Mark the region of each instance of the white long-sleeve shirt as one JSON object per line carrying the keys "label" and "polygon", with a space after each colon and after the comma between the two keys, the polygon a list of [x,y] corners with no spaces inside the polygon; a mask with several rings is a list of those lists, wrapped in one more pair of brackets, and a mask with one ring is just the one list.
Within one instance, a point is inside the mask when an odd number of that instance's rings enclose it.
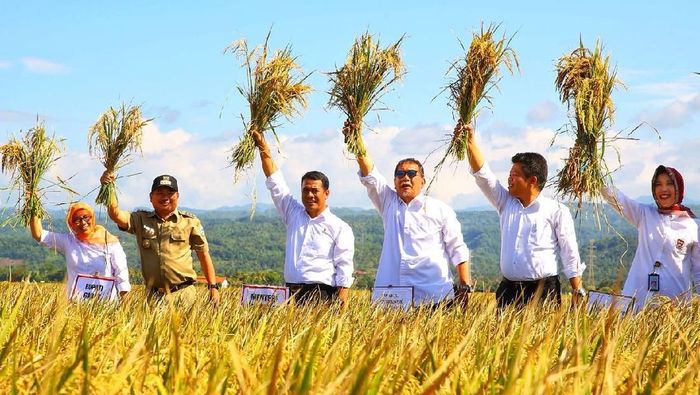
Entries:
{"label": "white long-sleeve shirt", "polygon": [[360,176],[361,183],[367,188],[368,196],[382,217],[384,229],[384,240],[374,286],[414,286],[414,302],[439,302],[444,299],[454,297],[452,275],[448,264],[456,265],[469,260],[470,253],[463,239],[461,228],[454,211],[444,203],[436,199],[421,194],[406,204],[388,184],[386,180],[375,168],[365,177]]}
{"label": "white long-sleeve shirt", "polygon": [[112,291],[111,299],[116,301],[117,292],[130,291],[131,287],[129,280],[126,256],[120,243],[116,242],[105,245],[90,244],[81,242],[71,233],[58,233],[42,230],[40,244],[61,252],[65,256],[67,273],[66,294],[70,297],[78,274],[96,275],[115,278],[115,287]]}
{"label": "white long-sleeve shirt", "polygon": [[[691,296],[694,282],[695,293],[700,293],[700,246],[698,242],[698,224],[696,220],[686,215],[668,214],[659,213],[656,204],[643,204],[631,199],[616,189],[606,188],[603,195],[613,208],[617,211],[631,224],[636,227],[638,234],[638,244],[623,290],[623,295],[636,296],[635,307],[638,311],[654,296],[680,297],[686,299]],[[658,261],[662,265],[655,270],[659,277],[659,292],[648,292],[648,275],[654,271],[654,265]]]}
{"label": "white long-sleeve shirt", "polygon": [[580,259],[573,220],[567,207],[561,203],[540,195],[526,207],[505,188],[498,181],[488,165],[485,162],[480,170],[473,173],[477,185],[497,211],[499,215],[501,236],[500,267],[502,275],[507,279],[513,281],[530,281],[558,275],[557,253],[561,258],[564,275],[568,278],[581,276],[585,268],[585,264]]}
{"label": "white long-sleeve shirt", "polygon": [[349,288],[353,282],[353,273],[354,237],[351,227],[335,215],[327,208],[317,217],[311,218],[305,210],[304,206],[293,198],[280,170],[267,177],[266,185],[270,192],[275,206],[286,228],[286,240],[284,274],[285,281],[289,283],[321,283],[332,286]]}

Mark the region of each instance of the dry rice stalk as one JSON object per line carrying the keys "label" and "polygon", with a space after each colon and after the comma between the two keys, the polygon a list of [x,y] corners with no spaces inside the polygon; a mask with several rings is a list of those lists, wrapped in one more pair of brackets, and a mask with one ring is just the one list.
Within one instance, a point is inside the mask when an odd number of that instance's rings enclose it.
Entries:
{"label": "dry rice stalk", "polygon": [[[514,36],[507,38],[504,34],[498,41],[493,37],[501,24],[490,24],[485,30],[483,23],[480,32],[474,34],[469,48],[464,57],[454,61],[448,70],[447,74],[454,72],[456,76],[455,80],[444,88],[449,91],[449,104],[463,125],[470,125],[483,107],[478,107],[484,99],[487,103],[485,107],[490,107],[491,103],[490,91],[495,88],[500,80],[499,71],[503,65],[511,75],[520,68],[517,55],[510,44]],[[467,154],[467,134],[458,129],[451,138],[445,154],[435,167],[436,175],[448,157],[460,161],[465,159]],[[460,41],[460,46],[466,51],[464,44]]]}
{"label": "dry rice stalk", "polygon": [[608,56],[603,57],[601,42],[596,43],[596,48],[592,52],[581,43],[570,55],[562,56],[557,65],[557,76],[555,84],[562,102],[566,104],[571,113],[572,123],[575,128],[575,144],[569,151],[569,155],[563,168],[556,176],[557,193],[562,197],[577,200],[579,209],[585,198],[594,202],[598,202],[610,171],[604,159],[606,145],[614,139],[606,137],[606,132],[612,126],[615,108],[611,96],[613,88],[621,82],[616,77],[616,69],[610,69]]}
{"label": "dry rice stalk", "polygon": [[362,140],[361,130],[364,116],[376,105],[381,97],[395,81],[401,79],[405,72],[399,49],[403,40],[403,36],[395,43],[384,49],[380,48],[379,41],[375,39],[367,32],[356,39],[350,50],[345,64],[339,69],[328,74],[332,87],[330,91],[329,107],[337,107],[345,113],[350,124],[350,132],[346,137],[347,148],[350,153],[359,156],[363,156],[367,153]]}
{"label": "dry rice stalk", "polygon": [[270,57],[268,45],[270,32],[262,45],[249,50],[245,40],[240,40],[227,47],[224,52],[231,52],[242,60],[247,73],[247,84],[237,87],[238,91],[244,96],[249,104],[250,117],[247,123],[244,119],[244,134],[234,147],[230,161],[231,165],[235,167],[235,179],[238,180],[242,172],[252,164],[255,156],[255,143],[250,132],[255,131],[262,133],[270,129],[277,139],[275,129],[278,125],[279,117],[283,116],[289,120],[307,106],[306,96],[312,88],[304,82],[309,75],[301,75],[301,69],[296,62],[296,58],[292,56],[290,46],[276,51]]}
{"label": "dry rice stalk", "polygon": [[1,166],[2,172],[10,176],[10,190],[15,190],[19,192],[15,206],[16,212],[14,216],[4,223],[14,223],[18,222],[25,226],[29,224],[32,217],[44,218],[48,215],[41,203],[44,189],[38,186],[44,175],[55,161],[59,159],[62,148],[59,141],[53,137],[47,137],[43,123],[38,121],[36,126],[30,130],[19,139],[12,137],[7,144],[0,146],[2,158]]}
{"label": "dry rice stalk", "polygon": [[[91,155],[98,157],[108,171],[114,172],[131,162],[131,153],[141,151],[143,128],[152,119],[143,119],[140,106],[127,106],[123,103],[118,110],[111,107],[102,114],[90,129],[88,135],[89,150]],[[112,182],[101,186],[95,201],[99,204],[108,205],[113,197],[117,201],[116,184]]]}

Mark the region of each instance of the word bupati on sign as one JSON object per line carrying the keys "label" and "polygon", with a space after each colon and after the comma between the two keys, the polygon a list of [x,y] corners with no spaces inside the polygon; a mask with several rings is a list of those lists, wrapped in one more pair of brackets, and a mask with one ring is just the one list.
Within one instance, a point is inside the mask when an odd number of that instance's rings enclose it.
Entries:
{"label": "word bupati on sign", "polygon": [[112,277],[105,277],[82,274],[78,274],[74,283],[71,294],[71,300],[78,301],[98,299],[109,300],[112,298],[115,285],[116,279]]}

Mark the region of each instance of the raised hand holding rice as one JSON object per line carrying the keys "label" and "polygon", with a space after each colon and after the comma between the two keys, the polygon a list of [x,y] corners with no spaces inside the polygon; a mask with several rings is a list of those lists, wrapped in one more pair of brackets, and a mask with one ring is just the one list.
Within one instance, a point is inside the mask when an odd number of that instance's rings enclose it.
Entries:
{"label": "raised hand holding rice", "polygon": [[[499,41],[494,39],[495,34],[500,25],[490,24],[485,30],[483,24],[479,33],[474,33],[471,43],[464,57],[454,61],[448,70],[447,74],[454,72],[456,75],[454,80],[443,89],[449,91],[449,105],[453,110],[458,121],[462,125],[468,125],[472,123],[483,107],[478,107],[484,99],[487,103],[486,108],[491,104],[490,90],[497,87],[499,79],[499,71],[502,65],[512,74],[519,66],[517,55],[510,44],[513,37],[508,38],[504,35]],[[458,161],[467,158],[467,134],[463,132],[462,128],[456,128],[445,154],[435,167],[436,175],[448,157]],[[464,44],[460,42],[463,50],[465,49]]]}
{"label": "raised hand holding rice", "polygon": [[17,201],[15,205],[16,213],[5,222],[13,224],[18,222],[27,227],[33,217],[40,219],[46,218],[47,214],[41,203],[44,188],[39,185],[45,174],[53,163],[59,159],[62,149],[60,142],[53,137],[47,137],[42,121],[18,139],[13,136],[7,144],[0,146],[0,152],[2,156],[1,171],[11,176],[9,189],[18,191]]}
{"label": "raised hand holding rice", "polygon": [[106,168],[105,173],[112,176],[108,179],[103,180],[95,202],[107,206],[112,200],[117,201],[117,197],[114,172],[130,162],[132,153],[141,151],[143,128],[152,119],[146,119],[142,117],[140,106],[127,106],[123,104],[117,109],[111,107],[103,113],[89,131],[88,138],[90,154],[98,157]]}
{"label": "raised hand holding rice", "polygon": [[311,91],[311,87],[304,82],[308,76],[303,74],[291,52],[291,46],[276,51],[270,57],[268,44],[270,36],[269,32],[263,45],[249,50],[245,40],[236,41],[224,50],[230,52],[242,59],[247,75],[247,84],[237,87],[238,91],[245,97],[249,105],[249,120],[244,122],[244,134],[234,147],[230,161],[235,170],[235,179],[238,180],[242,172],[251,166],[254,159],[256,146],[252,135],[254,130],[262,134],[269,130],[277,137],[275,129],[278,125],[280,115],[288,119],[300,113],[302,108],[307,107],[306,95]]}
{"label": "raised hand holding rice", "polygon": [[575,141],[564,166],[556,176],[557,193],[562,197],[577,200],[579,209],[585,199],[595,203],[600,202],[603,189],[609,176],[609,170],[604,158],[606,145],[615,138],[607,138],[607,130],[612,126],[615,108],[611,97],[612,91],[620,82],[616,77],[616,70],[609,67],[609,56],[603,56],[601,42],[597,43],[595,48],[592,52],[580,42],[579,47],[569,54],[562,57],[557,64],[557,76],[555,84],[561,100],[570,110],[571,125],[575,136]]}
{"label": "raised hand holding rice", "polygon": [[349,152],[357,156],[362,156],[367,153],[362,139],[362,125],[364,116],[378,103],[381,97],[393,83],[402,78],[405,71],[399,51],[403,36],[395,43],[383,49],[379,46],[379,42],[370,33],[365,33],[356,39],[348,54],[346,62],[341,68],[329,74],[329,79],[333,86],[329,92],[329,107],[338,107],[347,117],[343,130],[346,145]]}

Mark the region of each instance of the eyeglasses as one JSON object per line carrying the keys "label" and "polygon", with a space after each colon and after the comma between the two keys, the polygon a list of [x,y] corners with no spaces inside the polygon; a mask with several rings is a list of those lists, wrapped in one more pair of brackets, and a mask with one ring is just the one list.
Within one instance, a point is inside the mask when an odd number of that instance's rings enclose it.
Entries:
{"label": "eyeglasses", "polygon": [[420,173],[419,172],[418,170],[396,170],[395,173],[395,177],[398,178],[402,178],[406,175],[408,175],[408,177],[412,179],[413,178]]}
{"label": "eyeglasses", "polygon": [[77,225],[78,225],[83,222],[89,223],[92,218],[91,216],[87,215],[79,217],[77,217],[72,219],[72,222]]}

